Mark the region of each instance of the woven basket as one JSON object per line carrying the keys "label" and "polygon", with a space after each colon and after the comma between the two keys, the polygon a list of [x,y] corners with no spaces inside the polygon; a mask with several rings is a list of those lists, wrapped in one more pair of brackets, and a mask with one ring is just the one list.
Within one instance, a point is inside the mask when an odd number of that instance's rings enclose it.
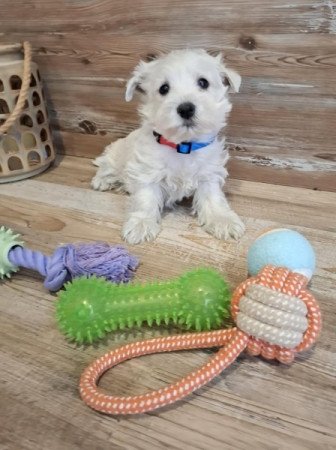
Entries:
{"label": "woven basket", "polygon": [[37,66],[31,59],[31,48],[29,43],[0,46],[0,183],[15,181],[35,175],[45,170],[51,163],[55,157],[47,116],[40,76]]}

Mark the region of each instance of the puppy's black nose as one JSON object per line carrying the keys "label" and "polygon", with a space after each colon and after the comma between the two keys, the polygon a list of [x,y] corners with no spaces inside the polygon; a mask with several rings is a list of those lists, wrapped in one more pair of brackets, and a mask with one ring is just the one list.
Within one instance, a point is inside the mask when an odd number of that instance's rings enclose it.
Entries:
{"label": "puppy's black nose", "polygon": [[190,119],[194,116],[196,108],[194,104],[190,102],[187,102],[180,104],[177,109],[178,114],[184,119]]}

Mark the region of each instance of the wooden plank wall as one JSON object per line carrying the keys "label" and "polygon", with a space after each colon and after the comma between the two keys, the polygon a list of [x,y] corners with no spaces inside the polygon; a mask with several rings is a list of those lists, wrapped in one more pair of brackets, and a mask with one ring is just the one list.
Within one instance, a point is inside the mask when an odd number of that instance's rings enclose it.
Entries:
{"label": "wooden plank wall", "polygon": [[51,119],[58,150],[73,155],[92,157],[100,152],[106,143],[129,132],[137,125],[136,102],[125,104],[123,96],[125,81],[139,58],[150,58],[160,52],[187,46],[205,48],[212,51],[223,51],[228,65],[239,71],[243,78],[242,93],[233,96],[234,107],[227,133],[231,150],[230,173],[234,178],[301,186],[315,189],[336,190],[336,2],[329,0],[253,0],[57,0],[0,0],[0,42],[30,40],[34,47],[34,57],[39,66],[46,85]]}

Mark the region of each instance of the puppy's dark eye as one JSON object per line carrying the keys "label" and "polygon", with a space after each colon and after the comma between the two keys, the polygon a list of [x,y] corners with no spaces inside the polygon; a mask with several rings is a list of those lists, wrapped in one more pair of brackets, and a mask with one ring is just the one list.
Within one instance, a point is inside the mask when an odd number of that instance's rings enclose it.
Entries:
{"label": "puppy's dark eye", "polygon": [[209,83],[207,79],[203,78],[199,78],[198,80],[198,84],[201,88],[202,89],[206,90],[209,87]]}
{"label": "puppy's dark eye", "polygon": [[167,95],[170,89],[170,87],[168,83],[166,83],[162,85],[161,86],[159,89],[159,93],[163,96]]}

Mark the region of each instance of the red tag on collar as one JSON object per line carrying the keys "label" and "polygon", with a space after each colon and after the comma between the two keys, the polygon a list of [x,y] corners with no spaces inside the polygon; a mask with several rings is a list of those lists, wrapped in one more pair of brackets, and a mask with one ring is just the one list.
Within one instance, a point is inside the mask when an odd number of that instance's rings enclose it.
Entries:
{"label": "red tag on collar", "polygon": [[177,144],[174,143],[166,139],[162,136],[161,135],[158,139],[158,142],[163,145],[166,145],[174,149],[177,149]]}

